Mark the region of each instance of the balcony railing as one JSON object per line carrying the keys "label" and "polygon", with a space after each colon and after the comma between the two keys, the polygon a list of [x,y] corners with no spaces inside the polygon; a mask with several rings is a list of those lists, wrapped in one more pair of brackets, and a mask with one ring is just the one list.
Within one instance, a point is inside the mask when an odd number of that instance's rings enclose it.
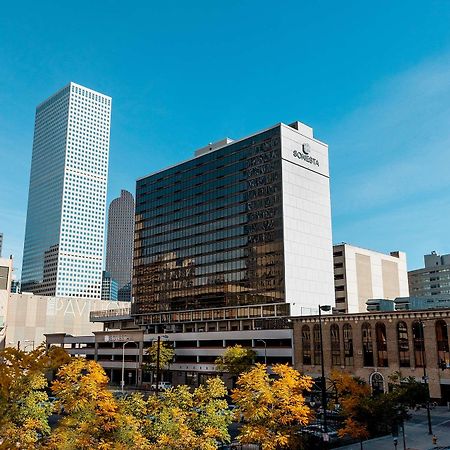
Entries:
{"label": "balcony railing", "polygon": [[90,314],[90,321],[94,322],[97,321],[103,321],[107,319],[111,319],[130,318],[131,308],[118,308],[114,309],[97,311],[92,311]]}

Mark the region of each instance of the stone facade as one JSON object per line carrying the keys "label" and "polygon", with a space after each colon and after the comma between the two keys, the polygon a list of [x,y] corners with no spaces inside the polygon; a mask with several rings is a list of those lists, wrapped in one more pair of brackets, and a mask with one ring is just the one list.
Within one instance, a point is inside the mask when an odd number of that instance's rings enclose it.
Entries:
{"label": "stone facade", "polygon": [[[426,371],[429,381],[431,398],[450,401],[450,363],[448,333],[450,322],[450,309],[425,311],[403,311],[333,315],[322,315],[322,322],[325,370],[327,376],[334,370],[343,371],[362,378],[369,383],[373,380],[374,374],[381,374],[384,389],[387,389],[389,375],[398,370],[404,376],[412,376],[421,381],[425,372],[420,360],[425,353]],[[298,370],[314,377],[319,377],[321,373],[320,356],[320,342],[317,331],[314,339],[314,325],[318,331],[319,319],[317,315],[308,317],[294,318],[294,364]],[[344,330],[349,330],[351,326],[351,341],[344,342]],[[425,347],[424,352],[421,343],[422,330],[420,322],[424,324],[423,328]],[[438,366],[444,360],[448,368],[443,370]],[[309,352],[308,351],[308,336],[306,326],[310,329]],[[400,336],[399,327],[407,332]],[[372,362],[368,350],[372,349]],[[365,337],[366,345],[362,345]],[[374,378],[381,379],[378,375]]]}

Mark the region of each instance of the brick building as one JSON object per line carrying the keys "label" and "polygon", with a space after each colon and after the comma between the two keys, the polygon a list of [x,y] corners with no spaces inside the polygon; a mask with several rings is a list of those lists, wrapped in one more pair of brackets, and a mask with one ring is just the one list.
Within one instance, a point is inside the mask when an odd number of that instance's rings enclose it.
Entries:
{"label": "brick building", "polygon": [[[448,327],[450,323],[450,308],[440,310],[377,312],[335,315],[322,315],[325,371],[328,376],[333,369],[347,372],[359,377],[370,383],[373,389],[388,390],[388,376],[397,370],[404,376],[412,376],[421,381],[424,374],[424,358],[429,382],[431,398],[450,401],[450,363],[448,333]],[[297,369],[314,377],[319,377],[321,370],[319,316],[292,318],[294,326],[294,364]],[[442,370],[438,365],[444,361],[448,369]]]}

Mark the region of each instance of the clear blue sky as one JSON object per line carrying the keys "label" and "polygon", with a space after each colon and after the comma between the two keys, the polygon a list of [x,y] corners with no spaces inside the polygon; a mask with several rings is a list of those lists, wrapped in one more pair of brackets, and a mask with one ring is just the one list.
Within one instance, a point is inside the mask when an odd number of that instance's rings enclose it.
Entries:
{"label": "clear blue sky", "polygon": [[4,2],[0,16],[0,229],[4,234],[4,255],[13,254],[20,269],[25,223],[35,106],[71,80],[113,96],[109,188],[109,200],[119,195],[121,187],[134,192],[135,178],[190,157],[195,149],[226,136],[237,138],[279,122],[302,121],[313,127],[317,138],[329,143],[332,181],[333,239],[381,251],[402,250],[408,253],[409,269],[422,265],[422,255],[432,250],[450,253],[450,1],[407,1],[253,1],[99,1],[53,2],[41,1]]}

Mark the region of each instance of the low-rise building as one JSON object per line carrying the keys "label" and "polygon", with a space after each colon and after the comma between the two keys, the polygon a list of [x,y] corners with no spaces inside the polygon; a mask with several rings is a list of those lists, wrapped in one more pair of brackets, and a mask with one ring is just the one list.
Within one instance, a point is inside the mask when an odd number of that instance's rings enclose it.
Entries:
{"label": "low-rise building", "polygon": [[[448,331],[450,320],[450,309],[407,311],[370,312],[350,314],[322,315],[321,322],[318,316],[289,317],[280,310],[268,311],[268,305],[261,305],[258,314],[250,307],[232,308],[217,308],[217,316],[209,310],[183,312],[157,313],[148,318],[153,324],[151,328],[137,325],[127,309],[91,313],[91,320],[104,322],[104,331],[82,336],[70,336],[66,334],[47,335],[47,345],[62,345],[72,355],[96,360],[104,367],[113,384],[120,384],[123,365],[126,385],[143,386],[150,378],[145,372],[146,350],[160,336],[174,347],[175,359],[170,368],[170,380],[175,384],[197,385],[206,377],[217,374],[214,362],[228,347],[237,344],[256,350],[258,362],[290,364],[302,372],[316,378],[321,377],[321,358],[320,323],[322,324],[325,371],[328,377],[332,370],[343,371],[362,378],[376,390],[387,390],[390,375],[399,370],[404,377],[411,376],[421,381],[426,372],[430,385],[430,392],[432,399],[450,401],[450,361]],[[448,369],[442,370],[443,361]]]}
{"label": "low-rise building", "polygon": [[[361,378],[370,384],[374,390],[387,391],[390,375],[397,371],[406,377],[411,376],[420,381],[426,375],[429,381],[430,395],[433,399],[450,401],[450,362],[448,332],[450,321],[450,309],[438,310],[370,312],[354,314],[321,315],[325,372],[328,376],[333,370],[350,373]],[[321,373],[320,321],[318,316],[292,318],[294,326],[294,361],[297,369],[314,377],[319,377]],[[448,369],[440,369],[443,360]]]}

